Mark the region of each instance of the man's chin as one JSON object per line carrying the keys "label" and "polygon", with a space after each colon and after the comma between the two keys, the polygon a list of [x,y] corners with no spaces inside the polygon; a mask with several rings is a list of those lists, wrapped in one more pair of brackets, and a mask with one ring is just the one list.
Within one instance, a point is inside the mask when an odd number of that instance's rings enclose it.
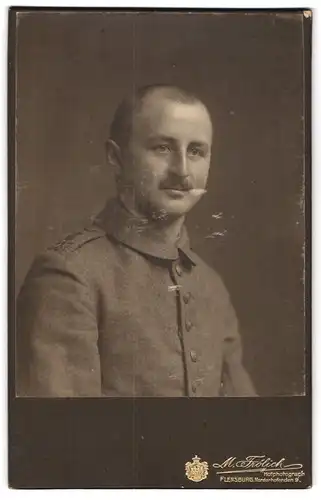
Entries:
{"label": "man's chin", "polygon": [[193,207],[197,201],[196,199],[188,199],[186,196],[186,199],[180,199],[162,200],[162,202],[153,204],[150,211],[154,219],[173,219],[181,217],[187,214]]}

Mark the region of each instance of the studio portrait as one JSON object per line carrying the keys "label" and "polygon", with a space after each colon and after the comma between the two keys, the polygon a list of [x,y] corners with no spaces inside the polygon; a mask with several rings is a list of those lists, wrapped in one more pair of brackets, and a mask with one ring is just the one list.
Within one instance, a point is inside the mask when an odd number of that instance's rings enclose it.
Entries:
{"label": "studio portrait", "polygon": [[18,14],[16,31],[15,166],[15,220],[14,229],[15,329],[15,394],[27,398],[193,398],[297,396],[305,394],[306,372],[305,289],[305,146],[304,62],[301,13],[137,12],[40,11]]}

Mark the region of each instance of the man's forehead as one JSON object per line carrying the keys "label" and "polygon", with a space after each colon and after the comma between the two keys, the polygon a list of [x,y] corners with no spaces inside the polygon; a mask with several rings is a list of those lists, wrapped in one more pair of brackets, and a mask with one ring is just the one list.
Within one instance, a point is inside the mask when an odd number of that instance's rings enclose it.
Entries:
{"label": "man's forehead", "polygon": [[202,126],[211,129],[212,125],[211,119],[208,111],[204,104],[199,101],[183,102],[170,98],[160,93],[146,97],[146,98],[142,104],[140,111],[133,117],[134,125],[138,126],[149,127],[155,125],[159,125],[163,123],[169,124],[173,122]]}

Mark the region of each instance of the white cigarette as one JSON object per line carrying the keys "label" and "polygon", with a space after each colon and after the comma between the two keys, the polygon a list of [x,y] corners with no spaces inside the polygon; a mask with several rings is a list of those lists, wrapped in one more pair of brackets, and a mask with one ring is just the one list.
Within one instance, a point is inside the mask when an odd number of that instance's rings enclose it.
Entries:
{"label": "white cigarette", "polygon": [[190,193],[196,196],[200,196],[206,193],[206,190],[205,189],[201,189],[201,188],[198,189],[194,188],[196,189],[192,189],[191,188]]}

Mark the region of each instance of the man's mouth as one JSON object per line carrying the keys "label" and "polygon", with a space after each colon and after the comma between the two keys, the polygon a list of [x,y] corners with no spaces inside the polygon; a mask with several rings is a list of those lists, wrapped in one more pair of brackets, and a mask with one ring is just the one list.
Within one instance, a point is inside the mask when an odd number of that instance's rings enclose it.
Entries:
{"label": "man's mouth", "polygon": [[167,190],[176,191],[187,192],[191,190],[193,188],[189,187],[172,186],[167,186],[162,188],[162,189]]}
{"label": "man's mouth", "polygon": [[195,197],[200,197],[204,194],[206,193],[206,189],[201,188],[197,188],[189,187],[191,188],[173,187],[167,187],[165,188],[161,188],[164,190],[169,194],[176,197],[180,197],[186,195],[184,194],[189,194]]}

